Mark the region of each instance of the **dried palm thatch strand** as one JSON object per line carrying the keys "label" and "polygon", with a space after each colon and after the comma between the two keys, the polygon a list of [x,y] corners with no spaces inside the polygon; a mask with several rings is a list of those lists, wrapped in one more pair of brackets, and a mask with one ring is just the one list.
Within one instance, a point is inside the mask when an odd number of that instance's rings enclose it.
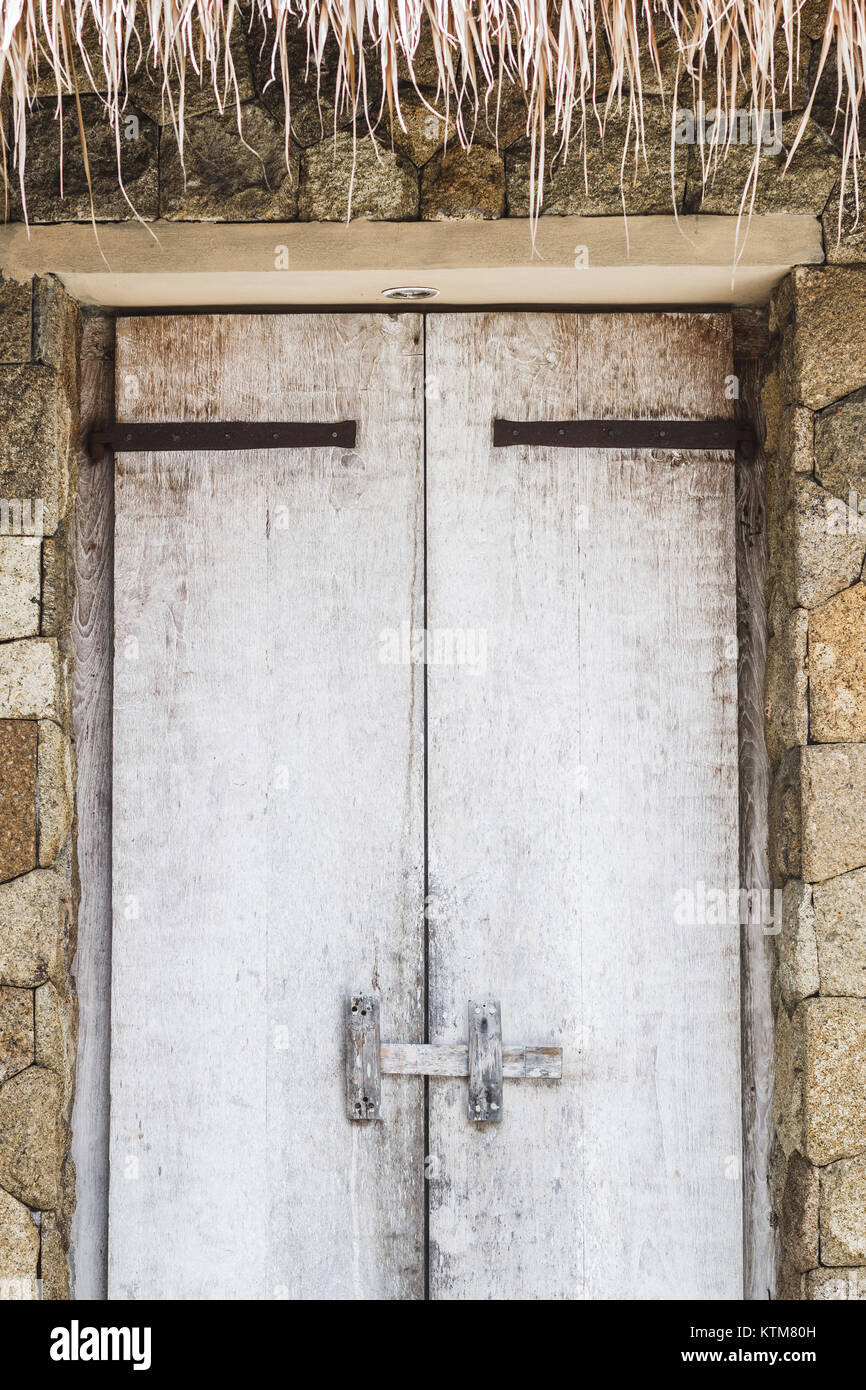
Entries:
{"label": "dried palm thatch strand", "polygon": [[[405,129],[398,78],[403,64],[416,88],[415,65],[423,30],[429,34],[436,73],[436,96],[420,95],[445,120],[453,116],[459,141],[468,146],[479,112],[497,111],[506,84],[518,84],[527,100],[527,133],[532,143],[531,204],[536,217],[541,208],[546,159],[564,157],[573,139],[586,143],[588,117],[602,132],[610,112],[626,113],[622,153],[623,184],[629,159],[645,158],[645,86],[664,92],[661,52],[666,52],[665,74],[672,100],[672,121],[682,91],[728,118],[717,124],[727,135],[706,143],[699,125],[701,165],[705,181],[729,148],[735,127],[734,113],[746,96],[754,130],[791,102],[799,61],[803,0],[244,0],[0,0],[0,93],[10,126],[2,130],[5,179],[8,152],[24,193],[28,109],[47,72],[59,100],[90,88],[103,95],[107,118],[114,124],[120,177],[120,121],[131,76],[144,65],[157,74],[183,157],[186,84],[190,76],[212,87],[220,111],[234,104],[240,124],[241,108],[230,38],[244,25],[271,47],[271,75],[285,94],[287,155],[293,83],[315,81],[335,107],[335,121],[349,115],[375,131],[385,117]],[[857,170],[861,155],[858,113],[866,85],[866,0],[829,0],[817,78],[835,61],[844,157],[843,189],[851,182],[858,211]],[[307,36],[306,71],[291,71],[290,41],[299,31]],[[759,142],[741,206],[753,207],[759,171]],[[599,104],[602,72],[607,94]],[[322,86],[327,65],[330,91]]]}

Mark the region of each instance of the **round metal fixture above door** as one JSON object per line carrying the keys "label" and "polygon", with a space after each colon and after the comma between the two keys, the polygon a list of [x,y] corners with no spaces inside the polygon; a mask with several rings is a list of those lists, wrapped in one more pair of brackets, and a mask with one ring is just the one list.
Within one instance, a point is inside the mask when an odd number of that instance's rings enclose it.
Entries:
{"label": "round metal fixture above door", "polygon": [[433,287],[406,286],[390,288],[382,291],[383,297],[401,301],[417,301],[431,299],[439,294],[438,289]]}

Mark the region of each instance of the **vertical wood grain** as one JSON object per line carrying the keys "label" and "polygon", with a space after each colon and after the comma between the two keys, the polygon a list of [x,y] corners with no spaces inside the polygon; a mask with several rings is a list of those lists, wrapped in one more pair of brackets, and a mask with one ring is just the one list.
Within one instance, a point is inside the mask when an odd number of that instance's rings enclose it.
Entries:
{"label": "vertical wood grain", "polygon": [[387,1124],[351,1125],[345,1112],[344,997],[357,988],[381,993],[390,1027],[410,1041],[423,1038],[423,705],[416,666],[383,660],[382,632],[422,622],[422,345],[416,316],[223,316],[121,320],[118,332],[118,406],[120,419],[358,419],[358,448],[117,457],[114,769],[114,911],[109,1289],[113,1297],[356,1299],[419,1297],[423,1292],[423,1117],[421,1080],[386,1077],[382,1088]]}
{"label": "vertical wood grain", "polygon": [[[740,878],[744,888],[771,891],[768,815],[770,768],[764,733],[764,688],[767,648],[766,578],[768,553],[765,507],[767,462],[760,449],[751,461],[738,455],[736,474],[737,514],[737,593],[738,615]],[[759,923],[743,925],[741,964],[744,1156],[744,1264],[745,1296],[749,1301],[774,1299],[777,1285],[778,1237],[772,1218],[770,1170],[773,1141],[774,1036],[771,991],[773,941]],[[739,384],[738,413],[757,427],[762,438],[760,378],[766,334],[765,316],[754,312],[734,319],[735,370]]]}
{"label": "vertical wood grain", "polygon": [[76,1172],[76,1203],[72,1221],[70,1252],[73,1297],[80,1300],[105,1299],[108,1219],[110,999],[111,975],[111,800],[114,470],[111,457],[94,464],[85,451],[89,430],[112,417],[114,396],[114,320],[103,316],[88,316],[83,325],[80,372],[80,437],[77,457],[78,487],[70,535],[75,589],[71,632],[76,657],[72,694],[72,714],[76,753],[77,866],[80,889],[78,908],[78,942],[73,972],[78,1004],[76,1086],[72,1124],[71,1153]]}
{"label": "vertical wood grain", "polygon": [[431,1295],[438,1299],[493,1298],[740,1298],[742,1294],[739,927],[677,920],[678,895],[700,886],[736,890],[738,873],[733,459],[728,455],[637,455],[533,448],[493,450],[491,419],[729,414],[723,387],[731,368],[730,320],[725,316],[479,314],[429,318],[427,366],[440,388],[428,402],[428,628],[483,632],[486,662],[430,666],[428,676],[430,1031],[432,1042],[456,1042],[463,1032],[464,999],[484,990],[501,998],[511,1035],[563,1046],[563,1082],[506,1084],[506,1118],[495,1129],[470,1125],[459,1081],[430,1079]]}

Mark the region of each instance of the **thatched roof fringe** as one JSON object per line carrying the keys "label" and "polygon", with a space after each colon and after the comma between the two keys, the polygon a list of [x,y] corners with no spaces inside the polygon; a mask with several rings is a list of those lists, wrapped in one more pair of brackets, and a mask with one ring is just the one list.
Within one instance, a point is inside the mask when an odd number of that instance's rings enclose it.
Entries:
{"label": "thatched roof fringe", "polygon": [[[438,113],[455,115],[458,139],[468,145],[480,106],[495,112],[502,84],[519,82],[528,102],[527,134],[533,143],[532,206],[540,211],[543,185],[538,173],[550,151],[551,125],[557,151],[586,136],[588,121],[602,129],[612,110],[627,116],[622,169],[643,153],[646,85],[672,94],[672,120],[678,104],[724,111],[723,138],[705,143],[703,125],[698,134],[705,179],[737,135],[736,113],[746,105],[755,130],[793,100],[804,22],[814,36],[827,9],[809,110],[821,77],[835,76],[838,129],[843,132],[844,170],[857,202],[857,168],[861,155],[858,116],[866,85],[866,0],[242,0],[0,0],[0,93],[9,124],[2,132],[5,173],[9,152],[22,189],[27,150],[27,111],[47,75],[58,100],[90,90],[101,92],[115,130],[120,170],[120,125],[129,77],[144,63],[161,76],[164,100],[183,150],[186,86],[190,72],[212,87],[220,108],[241,107],[230,38],[243,25],[266,34],[271,47],[271,75],[285,93],[287,153],[293,84],[305,75],[291,70],[290,41],[298,29],[306,32],[309,69],[321,85],[326,52],[337,51],[319,90],[333,102],[338,117],[352,113],[373,129],[385,114],[402,127],[399,80],[406,71],[413,82],[423,25],[429,30],[435,62],[436,97],[423,96]],[[754,203],[760,147],[758,142],[742,208]]]}

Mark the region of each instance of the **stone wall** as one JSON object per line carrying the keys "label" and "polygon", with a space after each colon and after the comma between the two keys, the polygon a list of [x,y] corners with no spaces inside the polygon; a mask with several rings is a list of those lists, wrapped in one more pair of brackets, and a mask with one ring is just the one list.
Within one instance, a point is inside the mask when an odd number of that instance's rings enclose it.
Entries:
{"label": "stone wall", "polygon": [[0,753],[0,1298],[68,1297],[66,1245],[73,1198],[73,1175],[66,1155],[74,1073],[75,1009],[69,974],[73,950],[73,758],[68,697],[70,668],[66,533],[73,487],[72,464],[77,395],[76,374],[77,309],[54,279],[24,285],[0,280]]}
{"label": "stone wall", "polygon": [[[804,139],[784,180],[781,173],[815,67],[819,24],[807,30],[779,153],[763,152],[757,212],[809,213],[824,219],[828,267],[795,271],[778,289],[770,312],[773,340],[764,393],[769,464],[770,612],[767,723],[774,778],[771,816],[775,880],[785,893],[776,986],[778,1064],[774,1198],[783,1247],[783,1298],[866,1299],[866,580],[866,232],[847,213],[836,241],[842,130],[834,130],[830,84],[825,80]],[[73,950],[72,749],[68,700],[70,608],[66,538],[74,486],[71,446],[75,427],[77,310],[50,278],[25,286],[0,280],[0,505],[0,926],[0,1296],[52,1297],[69,1292],[64,1249],[73,1200],[71,1162],[66,1158],[73,1075],[75,1013],[69,975]],[[96,94],[82,97],[96,220],[158,219],[200,221],[339,220],[351,215],[394,220],[525,217],[529,214],[529,156],[522,99],[512,93],[476,125],[469,154],[407,84],[403,92],[406,130],[379,123],[377,147],[340,117],[308,87],[295,86],[287,168],[282,97],[268,79],[260,35],[235,41],[243,140],[233,110],[220,115],[211,93],[188,88],[185,174],[160,88],[145,71],[133,77],[120,145],[125,192],[118,188],[115,143]],[[703,190],[698,147],[679,145],[670,177],[670,113],[646,67],[647,165],[628,166],[624,199],[630,213],[736,213],[754,147],[736,147]],[[89,221],[91,211],[72,98],[64,102],[64,196],[53,99],[46,90],[30,121],[26,186],[28,216],[35,223]],[[612,115],[605,139],[589,134],[586,184],[580,149],[546,163],[544,215],[619,215],[622,118]],[[418,72],[424,98],[435,103],[435,73],[423,53]],[[12,219],[23,217],[13,192]]]}
{"label": "stone wall", "polygon": [[[530,214],[530,144],[526,137],[527,108],[518,87],[509,86],[463,129],[474,145],[468,153],[455,135],[454,119],[437,118],[436,68],[430,44],[422,40],[416,65],[417,89],[406,80],[400,88],[404,125],[380,113],[381,89],[371,77],[367,104],[377,143],[369,140],[367,117],[336,114],[328,99],[337,69],[334,52],[326,48],[319,100],[314,80],[305,82],[306,40],[290,40],[292,87],[288,160],[284,136],[285,109],[280,82],[270,79],[271,38],[255,29],[235,31],[232,49],[240,102],[241,134],[233,100],[222,115],[212,92],[190,71],[185,90],[185,142],[182,162],[174,127],[179,94],[176,84],[168,100],[152,70],[143,65],[129,79],[129,101],[118,133],[106,122],[101,101],[81,70],[82,104],[96,220],[156,219],[202,221],[344,220],[347,216],[389,220],[526,217]],[[661,53],[665,97],[646,53],[643,71],[645,154],[627,159],[621,188],[622,148],[630,129],[625,102],[609,114],[603,140],[597,115],[588,111],[585,170],[579,138],[564,159],[557,154],[559,139],[549,123],[544,185],[544,213],[554,215],[666,214],[672,211],[736,214],[756,146],[750,139],[735,144],[703,187],[701,148],[696,142],[678,144],[671,174],[673,65],[671,45]],[[803,137],[789,169],[782,174],[815,78],[826,6],[815,0],[804,11],[799,67],[793,75],[780,130],[781,148],[763,147],[755,211],[822,215],[835,239],[844,122],[834,122],[835,80],[832,53]],[[63,100],[63,193],[56,101],[48,81],[29,119],[25,188],[27,215],[36,224],[90,219],[90,197],[80,145],[75,97]],[[603,55],[598,70],[597,97],[601,113],[611,84]],[[684,109],[695,103],[690,87],[682,84],[677,101]],[[23,217],[21,197],[12,189],[11,218]],[[736,100],[747,113],[751,93],[745,85]],[[118,187],[118,145],[123,188]]]}
{"label": "stone wall", "polygon": [[771,306],[772,352],[764,389],[769,458],[768,482],[770,639],[767,680],[768,743],[775,770],[770,822],[776,886],[783,887],[783,927],[778,943],[775,1203],[784,1258],[781,1296],[790,1299],[866,1299],[866,585],[863,569],[866,552],[866,266],[794,271],[777,290]]}

